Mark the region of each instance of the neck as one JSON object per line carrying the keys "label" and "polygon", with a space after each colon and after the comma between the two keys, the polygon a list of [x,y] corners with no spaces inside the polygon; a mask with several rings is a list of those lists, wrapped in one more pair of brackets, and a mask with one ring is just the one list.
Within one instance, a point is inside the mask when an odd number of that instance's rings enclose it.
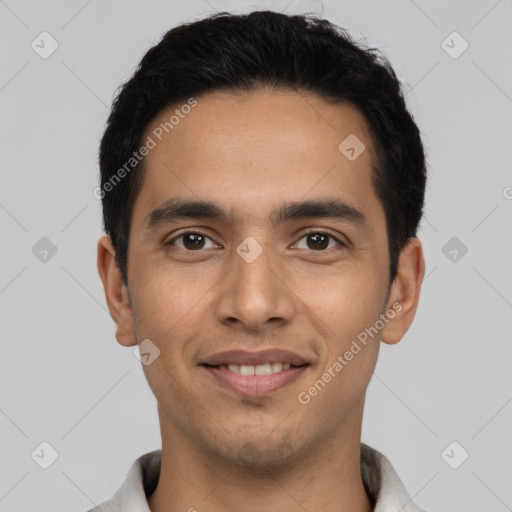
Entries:
{"label": "neck", "polygon": [[162,461],[159,481],[156,490],[148,499],[148,504],[152,512],[186,511],[229,512],[233,511],[258,512],[264,509],[268,512],[315,512],[371,512],[373,508],[364,488],[361,474],[360,459],[361,455],[360,436],[361,422],[356,422],[353,428],[345,428],[332,438],[312,447],[299,458],[273,467],[245,467],[232,463],[203,450],[180,430],[162,428]]}

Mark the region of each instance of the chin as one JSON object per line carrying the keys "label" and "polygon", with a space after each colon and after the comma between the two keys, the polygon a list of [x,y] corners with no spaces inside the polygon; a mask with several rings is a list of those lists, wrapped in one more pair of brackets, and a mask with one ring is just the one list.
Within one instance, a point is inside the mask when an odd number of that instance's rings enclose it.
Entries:
{"label": "chin", "polygon": [[290,446],[282,446],[279,450],[271,449],[267,449],[250,442],[248,442],[236,453],[234,463],[243,467],[254,469],[268,470],[269,468],[281,466],[290,462],[292,458],[296,455],[296,450]]}
{"label": "chin", "polygon": [[246,430],[241,437],[234,435],[226,440],[226,444],[219,450],[215,450],[219,456],[230,461],[234,464],[247,468],[267,470],[273,467],[283,466],[299,457],[305,447],[300,445],[299,441],[296,436],[292,437],[293,443],[282,434],[276,432],[277,429],[266,434],[266,430],[260,428],[258,431],[248,434]]}

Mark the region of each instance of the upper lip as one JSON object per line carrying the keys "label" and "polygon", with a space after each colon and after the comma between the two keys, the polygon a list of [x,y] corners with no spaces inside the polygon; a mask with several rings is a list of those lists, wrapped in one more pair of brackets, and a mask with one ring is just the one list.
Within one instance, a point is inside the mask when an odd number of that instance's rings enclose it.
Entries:
{"label": "upper lip", "polygon": [[300,366],[309,363],[304,358],[293,352],[280,349],[271,349],[258,352],[253,352],[241,350],[224,351],[212,355],[206,358],[202,363],[212,366],[216,366],[233,364],[240,365],[258,365],[271,362],[288,363],[294,366]]}

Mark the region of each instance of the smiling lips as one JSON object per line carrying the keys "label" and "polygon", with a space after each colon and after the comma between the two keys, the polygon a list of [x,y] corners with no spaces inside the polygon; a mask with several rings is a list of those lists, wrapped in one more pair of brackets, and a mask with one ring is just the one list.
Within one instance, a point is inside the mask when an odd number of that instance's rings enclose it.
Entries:
{"label": "smiling lips", "polygon": [[202,365],[220,384],[243,396],[261,396],[269,394],[297,379],[306,369],[310,365],[305,359],[295,353],[278,349],[272,349],[259,352],[250,352],[237,350],[218,353],[206,359]]}

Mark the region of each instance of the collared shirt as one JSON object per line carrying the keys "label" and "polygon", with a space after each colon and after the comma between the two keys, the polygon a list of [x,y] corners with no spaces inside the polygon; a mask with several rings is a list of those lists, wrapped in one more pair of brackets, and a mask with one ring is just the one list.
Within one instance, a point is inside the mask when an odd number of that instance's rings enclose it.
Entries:
{"label": "collared shirt", "polygon": [[[370,501],[374,503],[374,512],[425,512],[413,503],[400,479],[388,459],[382,453],[361,442],[361,472],[364,486]],[[124,482],[112,498],[87,512],[151,512],[146,499],[155,491],[159,478],[162,453],[160,449],[141,455],[132,465]]]}

